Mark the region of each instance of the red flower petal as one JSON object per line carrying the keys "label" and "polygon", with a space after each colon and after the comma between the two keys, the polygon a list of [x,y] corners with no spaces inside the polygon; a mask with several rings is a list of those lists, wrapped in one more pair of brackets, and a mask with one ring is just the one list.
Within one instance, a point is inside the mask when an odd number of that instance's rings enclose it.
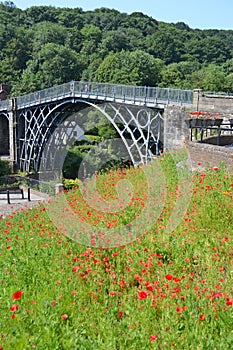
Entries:
{"label": "red flower petal", "polygon": [[63,319],[67,319],[68,317],[68,315],[66,314],[64,314],[60,317]]}
{"label": "red flower petal", "polygon": [[167,280],[172,280],[173,279],[173,275],[172,274],[168,274],[165,276]]}
{"label": "red flower petal", "polygon": [[19,306],[15,304],[14,304],[10,307],[10,311],[14,312],[18,310],[19,308]]}
{"label": "red flower petal", "polygon": [[19,291],[15,292],[12,296],[12,299],[15,300],[19,300],[21,297],[23,293],[24,292]]}
{"label": "red flower petal", "polygon": [[152,334],[150,337],[151,342],[152,341],[155,341],[156,340],[158,336],[156,334]]}

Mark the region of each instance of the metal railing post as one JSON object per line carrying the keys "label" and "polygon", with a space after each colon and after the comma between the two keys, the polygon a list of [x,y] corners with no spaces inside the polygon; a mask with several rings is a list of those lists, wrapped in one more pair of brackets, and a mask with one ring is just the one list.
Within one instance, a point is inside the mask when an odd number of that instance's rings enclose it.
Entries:
{"label": "metal railing post", "polygon": [[30,187],[28,187],[28,201],[31,201],[31,194]]}
{"label": "metal railing post", "polygon": [[10,203],[10,192],[11,191],[7,190],[7,201],[9,205]]}

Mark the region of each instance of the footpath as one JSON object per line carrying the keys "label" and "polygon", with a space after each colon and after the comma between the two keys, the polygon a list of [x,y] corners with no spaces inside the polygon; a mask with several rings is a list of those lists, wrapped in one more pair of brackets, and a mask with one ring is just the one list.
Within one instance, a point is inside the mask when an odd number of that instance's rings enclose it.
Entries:
{"label": "footpath", "polygon": [[8,216],[13,215],[17,212],[20,211],[29,209],[35,206],[38,206],[39,204],[48,200],[49,199],[44,196],[39,194],[40,193],[35,193],[32,191],[30,195],[30,201],[28,201],[27,192],[28,191],[24,191],[24,198],[23,200],[21,194],[16,193],[14,194],[10,194],[10,204],[8,204],[7,197],[7,196],[4,192],[4,194],[0,193],[0,219],[2,219]]}

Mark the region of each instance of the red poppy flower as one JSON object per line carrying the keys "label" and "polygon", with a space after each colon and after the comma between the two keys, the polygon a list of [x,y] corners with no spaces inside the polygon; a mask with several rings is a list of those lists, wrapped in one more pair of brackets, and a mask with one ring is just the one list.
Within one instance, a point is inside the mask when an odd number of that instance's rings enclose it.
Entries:
{"label": "red poppy flower", "polygon": [[231,306],[229,305],[233,305],[233,298],[227,298],[226,305]]}
{"label": "red poppy flower", "polygon": [[15,292],[12,296],[12,299],[15,300],[19,300],[21,297],[23,293],[24,292],[19,291]]}
{"label": "red poppy flower", "polygon": [[176,277],[172,280],[175,280],[173,281],[177,283],[180,282],[180,278]]}
{"label": "red poppy flower", "polygon": [[15,304],[14,304],[10,307],[10,311],[14,312],[18,310],[19,308],[19,306]]}
{"label": "red poppy flower", "polygon": [[183,308],[179,306],[176,308],[176,312],[178,313],[182,313],[183,312]]}
{"label": "red poppy flower", "polygon": [[173,275],[172,274],[168,274],[164,277],[168,280],[172,280],[173,279]]}
{"label": "red poppy flower", "polygon": [[60,317],[63,319],[67,319],[68,317],[68,315],[66,314],[64,314]]}
{"label": "red poppy flower", "polygon": [[73,272],[77,272],[80,268],[79,266],[74,266],[72,269]]}
{"label": "red poppy flower", "polygon": [[156,334],[152,334],[150,337],[151,342],[152,341],[155,341],[156,340],[158,336]]}
{"label": "red poppy flower", "polygon": [[120,254],[117,252],[112,254],[113,257],[116,257]]}
{"label": "red poppy flower", "polygon": [[121,319],[123,318],[124,312],[123,311],[119,311],[118,314]]}
{"label": "red poppy flower", "polygon": [[138,299],[141,300],[146,298],[150,295],[145,291],[142,291],[138,293]]}

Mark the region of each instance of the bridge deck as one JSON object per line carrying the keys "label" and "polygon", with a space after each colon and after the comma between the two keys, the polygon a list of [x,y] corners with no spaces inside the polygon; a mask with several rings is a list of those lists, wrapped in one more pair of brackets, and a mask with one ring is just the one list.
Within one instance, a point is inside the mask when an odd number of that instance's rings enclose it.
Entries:
{"label": "bridge deck", "polygon": [[[87,99],[94,101],[119,102],[133,105],[143,105],[149,107],[164,108],[164,106],[171,103],[182,104],[192,104],[193,96],[193,90],[186,90],[156,87],[134,86],[88,82],[73,81],[68,83],[67,83],[31,93],[26,95],[20,96],[16,98],[17,109],[64,99],[69,97]],[[8,107],[8,101],[0,101],[0,110],[6,110]]]}

